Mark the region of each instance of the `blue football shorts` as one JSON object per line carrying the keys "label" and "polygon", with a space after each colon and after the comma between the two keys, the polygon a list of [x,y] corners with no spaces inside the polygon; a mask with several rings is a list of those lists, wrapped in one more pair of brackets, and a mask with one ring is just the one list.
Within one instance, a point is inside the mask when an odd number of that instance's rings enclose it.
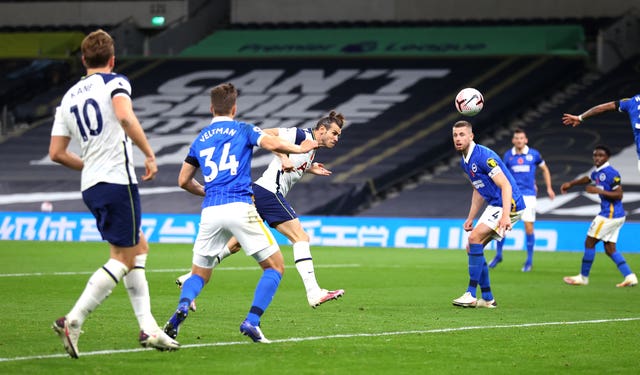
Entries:
{"label": "blue football shorts", "polygon": [[294,210],[281,193],[274,193],[254,183],[252,186],[254,194],[255,201],[254,203],[260,216],[268,223],[270,227],[274,227],[280,223],[292,220],[298,217]]}
{"label": "blue football shorts", "polygon": [[141,219],[140,200],[137,185],[125,185],[106,183],[99,183],[82,192],[83,199],[86,205],[96,219],[97,227],[103,238],[111,244],[120,247],[130,247],[138,245]]}

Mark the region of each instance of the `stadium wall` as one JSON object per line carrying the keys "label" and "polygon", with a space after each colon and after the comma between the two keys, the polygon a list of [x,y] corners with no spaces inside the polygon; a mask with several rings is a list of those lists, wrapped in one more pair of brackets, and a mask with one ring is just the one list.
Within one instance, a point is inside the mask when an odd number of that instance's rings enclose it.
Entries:
{"label": "stadium wall", "polygon": [[165,19],[164,25],[168,25],[185,17],[187,13],[189,4],[187,0],[157,0],[155,1],[29,1],[2,2],[0,14],[0,23],[3,27],[18,26],[38,26],[42,25],[51,26],[80,25],[115,25],[130,17],[138,26],[144,28],[156,28],[152,23],[152,17],[161,16]]}
{"label": "stadium wall", "polygon": [[640,0],[616,0],[600,1],[566,0],[562,1],[550,0],[527,1],[523,0],[486,0],[482,1],[470,0],[443,1],[439,0],[342,0],[339,4],[325,0],[273,0],[269,1],[255,0],[232,0],[231,9],[231,23],[275,23],[306,22],[403,21],[488,20],[551,18],[614,17],[622,16],[633,7],[640,8]]}
{"label": "stadium wall", "polygon": [[[429,249],[460,249],[465,247],[468,233],[462,230],[464,219],[400,218],[364,218],[317,216],[306,216],[301,218],[302,225],[310,236],[310,243],[315,246],[326,246],[377,247]],[[96,227],[94,218],[87,213],[2,212],[0,216],[0,240],[71,241],[101,241],[101,237]],[[152,214],[145,214],[142,220],[142,228],[149,242],[174,243],[192,243],[196,236],[200,215]],[[536,221],[536,242],[535,247],[537,251],[582,251],[585,237],[590,223],[585,221]],[[618,249],[624,252],[640,252],[640,244],[635,237],[640,231],[640,222],[628,222],[623,226],[617,243]],[[518,223],[506,238],[505,249],[525,249],[525,234],[522,222]],[[278,232],[273,231],[277,241],[281,245],[288,244],[288,240]]]}

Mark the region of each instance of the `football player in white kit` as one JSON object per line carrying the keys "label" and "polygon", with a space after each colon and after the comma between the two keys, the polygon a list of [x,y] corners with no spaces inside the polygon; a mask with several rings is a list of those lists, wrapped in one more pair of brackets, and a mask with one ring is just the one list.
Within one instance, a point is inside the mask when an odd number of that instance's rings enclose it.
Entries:
{"label": "football player in white kit", "polygon": [[[304,284],[309,305],[314,308],[328,301],[335,300],[344,294],[344,289],[328,290],[320,287],[315,276],[314,266],[310,250],[309,235],[305,232],[297,215],[285,197],[294,185],[307,173],[323,176],[332,174],[322,163],[314,162],[316,149],[307,153],[286,155],[277,153],[261,177],[252,184],[255,198],[255,204],[259,214],[271,227],[276,229],[290,240],[293,245],[294,258],[295,264]],[[331,111],[329,115],[320,119],[313,129],[287,128],[278,128],[264,129],[265,133],[276,135],[294,144],[299,144],[306,139],[317,140],[319,147],[331,148],[335,147],[339,140],[345,120],[343,115],[335,111]],[[216,265],[226,257],[240,250],[240,246],[235,238],[231,238],[224,250],[220,253]],[[191,275],[189,273],[179,277],[176,282],[179,286]],[[195,303],[191,304],[190,309],[195,310]]]}
{"label": "football player in white kit", "polygon": [[[179,344],[160,329],[151,313],[149,290],[145,274],[145,265],[149,246],[140,228],[141,219],[140,202],[132,156],[132,142],[136,144],[146,157],[144,181],[153,179],[157,172],[155,155],[132,108],[130,83],[126,77],[112,72],[115,64],[114,43],[109,34],[102,30],[97,30],[86,36],[81,45],[83,63],[88,74],[68,90],[57,108],[51,134],[49,153],[51,160],[72,169],[81,171],[81,188],[83,200],[96,219],[96,225],[104,240],[110,243],[110,259],[92,275],[79,299],[67,315],[56,320],[52,327],[62,340],[65,349],[72,358],[78,358],[78,340],[83,322],[110,294],[119,281],[123,280],[140,327],[139,342],[143,347],[154,347],[160,350],[174,350],[179,348]],[[68,146],[72,138],[79,142],[81,147],[81,157],[69,151]]]}

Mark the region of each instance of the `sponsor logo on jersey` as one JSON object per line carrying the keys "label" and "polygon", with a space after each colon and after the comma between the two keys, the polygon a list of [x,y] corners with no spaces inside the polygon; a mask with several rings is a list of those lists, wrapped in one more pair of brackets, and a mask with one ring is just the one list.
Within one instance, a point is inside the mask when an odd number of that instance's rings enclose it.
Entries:
{"label": "sponsor logo on jersey", "polygon": [[476,180],[472,181],[472,183],[475,189],[480,189],[484,187],[486,187],[485,186],[482,180]]}
{"label": "sponsor logo on jersey", "polygon": [[518,173],[526,173],[530,171],[530,165],[515,165],[511,167],[511,169],[512,171]]}

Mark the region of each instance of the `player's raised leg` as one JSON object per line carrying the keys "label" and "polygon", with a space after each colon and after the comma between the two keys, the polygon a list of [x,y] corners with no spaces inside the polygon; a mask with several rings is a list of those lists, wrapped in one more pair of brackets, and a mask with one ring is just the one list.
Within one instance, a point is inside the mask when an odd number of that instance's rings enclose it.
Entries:
{"label": "player's raised leg", "polygon": [[313,260],[310,249],[309,238],[308,234],[303,229],[299,218],[295,218],[281,223],[275,226],[277,230],[288,238],[293,244],[294,261],[298,272],[304,285],[308,302],[311,307],[315,308],[326,302],[337,299],[344,295],[344,289],[330,290],[324,289],[320,287],[317,281]]}

